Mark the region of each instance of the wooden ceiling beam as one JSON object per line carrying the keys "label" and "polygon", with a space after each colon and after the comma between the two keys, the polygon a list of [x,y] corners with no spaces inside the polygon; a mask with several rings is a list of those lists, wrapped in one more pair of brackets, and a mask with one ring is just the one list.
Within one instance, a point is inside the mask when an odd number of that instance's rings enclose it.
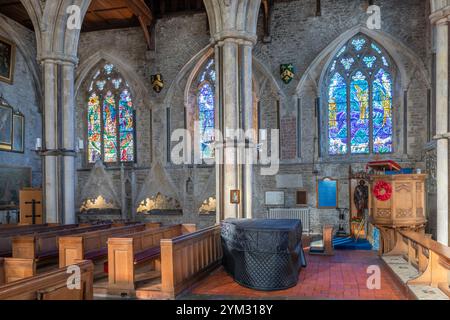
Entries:
{"label": "wooden ceiling beam", "polygon": [[151,33],[151,29],[155,21],[153,13],[147,5],[144,0],[127,0],[126,3],[129,8],[138,19],[143,30],[144,34],[147,44],[149,50],[153,48],[152,41]]}
{"label": "wooden ceiling beam", "polygon": [[262,0],[261,5],[263,10],[264,22],[264,35],[263,42],[266,43],[270,43],[271,41],[271,32],[270,23],[273,5],[273,0]]}

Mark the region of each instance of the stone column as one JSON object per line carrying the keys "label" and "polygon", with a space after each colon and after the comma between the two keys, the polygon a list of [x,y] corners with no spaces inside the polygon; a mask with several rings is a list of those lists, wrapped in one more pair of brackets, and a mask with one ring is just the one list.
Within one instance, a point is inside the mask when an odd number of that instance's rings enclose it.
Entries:
{"label": "stone column", "polygon": [[449,191],[448,178],[448,121],[448,64],[448,20],[447,17],[436,22],[436,114],[437,154],[437,241],[448,246],[449,236],[448,232],[449,226],[448,195]]}
{"label": "stone column", "polygon": [[44,104],[44,149],[42,154],[44,159],[44,184],[45,204],[46,222],[71,224],[75,223],[75,155],[75,126],[74,93],[74,74],[75,62],[67,61],[49,57],[42,59],[45,91]]}
{"label": "stone column", "polygon": [[242,85],[241,104],[243,107],[243,126],[246,133],[245,139],[246,147],[244,158],[243,172],[244,176],[243,180],[244,200],[243,204],[244,218],[253,218],[253,204],[253,165],[257,159],[256,150],[257,132],[253,130],[258,129],[256,123],[254,123],[254,111],[253,78],[252,80],[253,71],[252,67],[253,55],[252,57],[253,44],[248,41],[242,41],[241,49],[242,65],[241,69]]}
{"label": "stone column", "polygon": [[61,222],[58,213],[60,210],[60,205],[58,199],[58,191],[59,179],[57,157],[54,153],[46,152],[49,150],[56,150],[58,145],[57,139],[58,135],[57,128],[58,124],[57,117],[57,86],[56,82],[57,72],[57,68],[56,64],[49,60],[43,60],[44,84],[44,138],[43,149],[46,150],[43,155],[44,169],[44,184],[45,205],[46,223],[56,223]]}
{"label": "stone column", "polygon": [[75,162],[76,153],[75,148],[75,119],[74,86],[74,71],[75,65],[72,63],[65,63],[62,68],[62,72],[63,80],[61,89],[63,93],[62,105],[63,111],[63,126],[62,130],[63,134],[63,152],[64,188],[63,192],[64,224],[72,224],[76,223],[75,208],[75,179],[76,177]]}
{"label": "stone column", "polygon": [[[223,145],[216,149],[216,182],[218,221],[229,218],[252,218],[252,186],[253,168],[247,147],[253,148],[254,137],[245,137],[244,131],[255,127],[253,120],[252,67],[252,49],[256,42],[256,24],[261,0],[204,0],[209,19],[212,41],[215,46],[216,72],[217,76],[216,91],[216,128],[223,134]],[[238,190],[240,194],[240,204],[233,204],[230,198],[232,190]]]}

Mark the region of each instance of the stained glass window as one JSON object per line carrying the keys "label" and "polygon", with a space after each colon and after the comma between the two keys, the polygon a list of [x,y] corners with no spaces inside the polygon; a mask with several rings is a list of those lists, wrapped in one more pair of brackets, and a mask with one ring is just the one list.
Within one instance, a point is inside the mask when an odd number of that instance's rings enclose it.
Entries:
{"label": "stained glass window", "polygon": [[392,117],[393,109],[392,72],[388,66],[392,65],[389,57],[379,45],[364,35],[358,34],[339,50],[330,66],[327,77],[328,109],[328,131],[329,155],[366,154],[383,154],[393,152],[393,124]]}
{"label": "stained glass window", "polygon": [[206,64],[204,69],[200,74],[198,80],[197,105],[198,105],[198,118],[200,130],[200,147],[202,159],[214,158],[215,154],[214,150],[215,132],[215,85],[216,77],[214,60],[210,59]]}
{"label": "stained glass window", "polygon": [[93,79],[89,87],[88,116],[88,160],[90,164],[102,160],[107,163],[131,162],[135,161],[135,122],[134,111],[131,93],[127,82],[123,80],[118,70],[113,64],[106,63],[94,73]]}

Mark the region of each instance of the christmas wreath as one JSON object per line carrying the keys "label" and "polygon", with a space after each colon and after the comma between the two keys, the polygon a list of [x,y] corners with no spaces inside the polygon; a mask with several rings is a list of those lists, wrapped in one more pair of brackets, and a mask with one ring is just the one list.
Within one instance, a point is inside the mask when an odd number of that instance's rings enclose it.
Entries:
{"label": "christmas wreath", "polygon": [[384,181],[378,181],[375,185],[373,191],[374,194],[376,198],[380,201],[387,201],[391,199],[392,193],[392,188],[390,184]]}

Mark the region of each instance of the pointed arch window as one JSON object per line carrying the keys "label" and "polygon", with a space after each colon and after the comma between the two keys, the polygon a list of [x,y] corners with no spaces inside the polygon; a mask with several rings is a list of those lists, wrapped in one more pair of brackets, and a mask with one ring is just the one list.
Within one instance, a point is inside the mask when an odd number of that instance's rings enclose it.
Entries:
{"label": "pointed arch window", "polygon": [[209,59],[200,73],[197,82],[197,108],[200,133],[200,141],[199,141],[202,159],[214,158],[215,154],[214,146],[215,136],[215,89],[216,79],[215,62],[213,58]]}
{"label": "pointed arch window", "polygon": [[87,113],[88,161],[92,164],[100,160],[110,164],[117,163],[135,162],[135,113],[133,105],[132,97],[128,83],[123,78],[120,73],[114,65],[109,63],[104,63],[101,69],[97,70],[92,79],[89,89],[89,95],[87,107]]}
{"label": "pointed arch window", "polygon": [[385,154],[393,152],[393,94],[392,65],[391,60],[382,48],[376,43],[364,35],[358,34],[339,50],[329,68],[327,75],[328,123],[328,146],[330,155],[365,154]]}

